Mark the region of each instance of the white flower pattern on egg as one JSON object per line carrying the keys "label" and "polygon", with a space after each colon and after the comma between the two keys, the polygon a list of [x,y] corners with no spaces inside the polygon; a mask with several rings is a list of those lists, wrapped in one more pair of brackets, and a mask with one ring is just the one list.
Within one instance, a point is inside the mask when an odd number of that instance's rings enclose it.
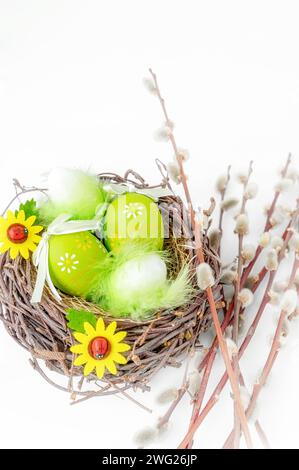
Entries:
{"label": "white flower pattern on egg", "polygon": [[126,219],[133,218],[135,219],[137,216],[141,216],[143,213],[144,207],[142,204],[134,202],[129,202],[131,203],[126,204],[124,208],[123,213],[126,214]]}
{"label": "white flower pattern on egg", "polygon": [[76,244],[79,250],[83,250],[84,251],[89,250],[92,246],[92,242],[88,235],[83,236],[85,237],[80,237],[78,235],[75,239]]}
{"label": "white flower pattern on egg", "polygon": [[77,270],[77,266],[79,263],[78,259],[77,261],[76,258],[76,254],[72,253],[74,254],[68,255],[70,254],[66,252],[64,256],[60,256],[60,261],[57,263],[60,268],[61,272],[66,272],[70,274],[72,270]]}

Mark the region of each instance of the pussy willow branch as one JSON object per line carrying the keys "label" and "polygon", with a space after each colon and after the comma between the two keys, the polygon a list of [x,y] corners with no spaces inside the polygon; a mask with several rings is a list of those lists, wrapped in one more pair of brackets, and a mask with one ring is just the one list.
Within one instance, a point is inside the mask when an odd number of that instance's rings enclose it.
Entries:
{"label": "pussy willow branch", "polygon": [[[241,303],[239,299],[239,295],[241,287],[241,280],[243,268],[243,259],[242,255],[244,236],[243,234],[238,234],[238,255],[237,274],[237,278],[235,284],[234,307],[233,337],[233,341],[237,343],[238,339],[239,325],[239,318]],[[249,167],[248,173],[244,184],[242,202],[240,213],[240,215],[245,214],[246,204],[248,200],[245,195],[247,187],[250,177],[252,173],[252,162],[251,160]]]}
{"label": "pussy willow branch", "polygon": [[[288,312],[282,309],[280,315],[274,337],[271,349],[265,364],[261,375],[257,383],[255,384],[251,398],[246,414],[249,418],[251,416],[256,404],[259,395],[271,371],[280,349],[280,337],[285,319],[286,319]],[[297,273],[296,272],[299,266],[299,262],[295,253],[294,265],[293,266],[292,273]],[[292,274],[290,280],[288,288],[292,287],[294,280],[293,274]]]}
{"label": "pussy willow branch", "polygon": [[184,189],[185,195],[189,207],[191,218],[191,222],[194,218],[194,213],[191,195],[189,189],[187,182],[187,178],[184,169],[182,156],[179,151],[172,129],[173,124],[169,117],[166,107],[165,101],[161,94],[158,83],[157,77],[155,73],[150,68],[149,71],[153,79],[155,85],[156,93],[160,103],[165,119],[165,123],[169,130],[169,138],[175,154],[179,167],[181,179],[182,184]]}
{"label": "pussy willow branch", "polygon": [[[255,424],[255,428],[258,436],[264,448],[269,449],[270,449],[270,445],[267,437],[258,419],[256,419]],[[235,429],[234,429],[225,443],[223,447],[223,449],[228,449],[235,448],[235,441],[234,437]],[[245,385],[245,381],[244,380],[241,371],[240,374],[240,383],[249,394],[248,390]]]}
{"label": "pussy willow branch", "polygon": [[[268,231],[271,227],[272,228],[271,222],[271,218],[273,214],[279,197],[281,193],[281,191],[277,189],[275,193],[273,202],[268,211],[267,223],[264,231]],[[291,163],[292,157],[290,153],[287,158],[287,161],[281,173],[282,178],[286,178],[288,170]]]}
{"label": "pussy willow branch", "polygon": [[[150,68],[149,71],[154,81],[157,96],[161,105],[162,109],[169,131],[169,138],[173,148],[179,167],[181,180],[190,212],[191,223],[195,238],[196,252],[198,263],[203,263],[205,260],[202,244],[201,230],[195,216],[191,197],[183,164],[183,159],[178,149],[172,129],[172,124],[167,111],[164,98],[162,96],[159,87],[156,75]],[[218,339],[219,344],[226,368],[231,385],[244,436],[248,447],[252,448],[252,442],[246,417],[242,403],[238,385],[237,378],[232,368],[226,343],[223,337],[213,294],[212,288],[208,286],[206,293],[209,304],[214,325]]]}
{"label": "pussy willow branch", "polygon": [[[249,345],[261,319],[263,313],[270,299],[269,294],[276,276],[276,271],[271,271],[269,274],[268,282],[264,292],[264,295],[255,317],[249,328],[245,337],[238,351],[238,359],[240,359]],[[227,372],[225,372],[210,397],[202,411],[181,443],[181,447],[185,448],[192,441],[194,434],[198,428],[210,411],[218,401],[220,392],[221,393],[227,382],[228,378]],[[283,246],[280,251],[278,259],[279,265],[283,258],[289,241],[292,234],[292,232],[288,230]],[[298,216],[298,207],[292,217],[292,222],[294,222]]]}
{"label": "pussy willow branch", "polygon": [[159,420],[157,425],[158,429],[163,428],[169,421],[173,413],[183,397],[188,390],[189,387],[188,372],[189,369],[190,355],[187,361],[184,373],[182,383],[180,387],[177,392],[177,396],[176,397],[170,405],[167,411]]}
{"label": "pussy willow branch", "polygon": [[[197,418],[199,414],[203,401],[212,369],[213,364],[216,357],[217,351],[216,347],[217,345],[217,336],[213,342],[208,352],[205,356],[203,360],[200,364],[198,368],[199,374],[204,368],[204,372],[196,398],[190,423],[189,429],[191,428],[193,423]],[[226,311],[221,327],[223,333],[227,326],[231,323],[234,304],[233,300]],[[259,283],[261,283],[265,276],[267,271],[264,267],[260,272],[258,276]],[[253,292],[257,289],[258,285],[257,282],[253,288]],[[287,232],[285,232],[283,236],[285,236]]]}
{"label": "pussy willow branch", "polygon": [[[252,449],[252,442],[247,421],[244,417],[244,410],[241,399],[240,392],[236,375],[231,363],[229,355],[227,346],[223,336],[213,296],[212,288],[208,287],[206,291],[208,300],[209,302],[214,325],[219,345],[231,385],[234,398],[234,401],[246,442],[247,446]],[[195,221],[195,239],[196,247],[199,242],[200,230],[197,221]],[[184,446],[180,445],[179,448],[184,448]]]}
{"label": "pussy willow branch", "polygon": [[[274,338],[272,342],[271,348],[264,366],[261,374],[259,378],[255,384],[253,390],[246,412],[248,419],[252,416],[254,410],[259,396],[270,374],[280,350],[280,339],[285,319],[287,318],[288,312],[282,309],[279,318],[275,332]],[[288,285],[288,290],[293,286],[296,273],[299,266],[299,261],[295,252],[295,255],[293,265]],[[233,439],[234,431],[232,431],[226,441],[225,446],[227,449],[231,444]]]}
{"label": "pussy willow branch", "polygon": [[[276,190],[271,204],[269,209],[267,212],[267,216],[264,228],[264,232],[268,231],[272,228],[271,219],[276,208],[278,200],[282,191]],[[244,280],[241,286],[242,288],[246,281],[262,251],[263,247],[259,245],[256,252],[255,256],[246,268],[244,274]],[[291,154],[289,154],[286,161],[285,165],[281,173],[282,178],[285,178],[292,160]]]}
{"label": "pussy willow branch", "polygon": [[[263,248],[259,245],[257,249],[256,253],[253,259],[249,264],[244,270],[241,281],[241,288],[243,288],[251,272],[263,250]],[[264,228],[264,232],[268,231],[271,227],[270,221],[273,214],[276,208],[277,203],[281,192],[275,191],[274,195],[269,211],[267,212],[267,216]],[[213,352],[215,347],[217,347],[217,336],[212,343],[210,348],[201,362],[198,368],[199,372],[203,369],[208,360],[210,356]],[[225,317],[223,321],[223,326],[222,330],[224,331],[228,323],[233,312],[234,302],[232,301],[226,313]],[[289,154],[286,162],[281,174],[284,178],[287,174],[288,169],[291,162],[291,155]],[[258,283],[260,283],[262,279],[260,275]]]}
{"label": "pussy willow branch", "polygon": [[[215,347],[216,349],[218,344],[217,337],[215,337],[210,347],[198,366],[198,372],[201,372],[205,367],[210,358],[213,354],[215,359],[216,352]],[[233,319],[232,315],[233,311],[234,304],[235,303],[231,302],[226,312],[221,326],[224,333],[226,327],[230,325]],[[258,274],[256,276],[257,280],[255,284],[253,285],[252,290],[253,294],[255,292],[263,281],[265,277],[268,272],[266,268],[262,267]],[[290,226],[290,222],[284,231],[282,235],[282,239],[285,240],[287,236]],[[248,274],[244,272],[241,281],[241,285],[244,285],[247,279]]]}
{"label": "pussy willow branch", "polygon": [[[241,279],[243,268],[243,259],[242,255],[244,235],[240,233],[238,235],[238,255],[237,272],[237,276],[235,284],[234,305],[234,314],[232,338],[236,345],[238,345],[239,329],[239,319],[240,315],[241,303],[239,299],[240,288],[241,284]],[[246,204],[248,200],[246,196],[246,192],[252,171],[253,162],[251,160],[246,178],[243,184],[243,193],[240,214],[241,215],[245,214]],[[237,411],[234,405],[234,448],[239,448],[240,442],[240,433],[241,435],[240,423]],[[233,366],[236,374],[239,378],[239,365],[237,355],[234,354],[232,358]]]}
{"label": "pussy willow branch", "polygon": [[226,183],[224,189],[221,191],[220,196],[220,200],[221,202],[219,216],[218,228],[220,235],[220,240],[218,248],[218,253],[220,257],[221,254],[221,240],[223,232],[223,220],[224,214],[225,212],[222,204],[225,198],[225,197],[227,190],[228,185],[230,181],[230,176],[231,168],[230,164],[227,169],[226,179]]}

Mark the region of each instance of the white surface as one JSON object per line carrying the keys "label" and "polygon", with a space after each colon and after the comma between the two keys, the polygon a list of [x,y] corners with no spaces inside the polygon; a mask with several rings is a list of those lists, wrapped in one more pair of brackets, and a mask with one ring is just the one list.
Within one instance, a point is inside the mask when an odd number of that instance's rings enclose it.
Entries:
{"label": "white surface", "polygon": [[[169,145],[156,143],[151,136],[162,121],[158,103],[141,85],[149,65],[158,73],[162,89],[169,104],[170,115],[176,123],[178,142],[190,150],[191,158],[187,165],[191,189],[196,203],[206,206],[216,176],[230,163],[237,169],[246,169],[249,159],[255,160],[256,178],[260,185],[259,200],[250,205],[256,232],[262,227],[262,216],[257,211],[270,196],[277,169],[290,151],[298,155],[299,66],[298,61],[299,30],[298,25],[299,6],[297,1],[165,1],[38,1],[0,0],[0,187],[2,208],[13,193],[11,179],[16,176],[25,185],[39,184],[41,173],[56,165],[91,167],[98,171],[115,171],[121,173],[130,166],[155,182],[160,178],[153,162],[157,156],[167,163],[172,156]],[[165,410],[154,403],[158,391],[180,383],[183,370],[163,370],[153,382],[153,394],[140,396],[143,402],[156,409],[152,418],[133,404],[118,398],[97,399],[71,407],[67,395],[48,386],[28,365],[28,355],[18,348],[1,327],[0,355],[1,385],[0,391],[1,447],[84,447],[113,448],[134,446],[131,435],[147,423],[154,423],[157,416]],[[298,426],[298,324],[290,343],[282,352],[260,402],[260,419],[274,447],[299,447]],[[197,436],[196,447],[220,447],[231,425],[231,405],[227,388],[225,398],[217,405]],[[266,355],[273,330],[272,314],[268,310],[242,363],[249,386],[253,383]],[[187,398],[174,417],[168,433],[152,445],[158,447],[175,447],[186,430],[190,409]],[[227,239],[227,258],[232,256],[232,234]],[[222,374],[223,364],[219,358],[214,375]]]}

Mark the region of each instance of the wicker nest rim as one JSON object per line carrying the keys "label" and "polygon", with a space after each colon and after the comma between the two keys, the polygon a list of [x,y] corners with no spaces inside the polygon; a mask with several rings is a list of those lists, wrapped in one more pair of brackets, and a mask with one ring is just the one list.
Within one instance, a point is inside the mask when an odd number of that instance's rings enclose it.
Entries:
{"label": "wicker nest rim", "polygon": [[[199,335],[209,327],[211,320],[208,303],[204,292],[197,290],[192,302],[172,310],[161,310],[145,321],[136,321],[126,318],[115,318],[84,299],[61,294],[62,301],[58,302],[46,286],[41,303],[32,305],[30,301],[34,286],[36,270],[31,261],[18,258],[12,262],[7,253],[0,256],[0,317],[7,331],[17,343],[30,352],[37,367],[37,360],[42,359],[48,368],[66,376],[82,376],[82,368],[73,366],[74,355],[68,350],[74,341],[71,331],[67,328],[66,313],[67,308],[84,309],[91,311],[97,316],[102,316],[105,322],[117,321],[118,329],[127,331],[126,342],[131,346],[127,364],[120,366],[117,376],[105,374],[103,381],[111,385],[126,384],[126,388],[131,386],[145,388],[152,377],[163,367],[169,365],[178,367],[183,357],[200,346]],[[165,249],[170,252],[173,273],[176,274],[187,261],[194,272],[196,265],[193,238],[187,211],[179,196],[171,195],[159,199],[158,203],[164,222],[168,224],[169,237],[165,239]],[[134,180],[128,171],[124,178],[111,174],[100,174],[99,179],[116,183],[129,183],[138,189],[148,187],[143,179],[133,172]],[[203,246],[206,260],[214,271],[216,280],[219,281],[220,265],[219,255],[210,247],[208,235],[203,233]],[[218,281],[213,288],[216,301],[221,298]],[[183,229],[180,237],[172,236],[179,225]]]}

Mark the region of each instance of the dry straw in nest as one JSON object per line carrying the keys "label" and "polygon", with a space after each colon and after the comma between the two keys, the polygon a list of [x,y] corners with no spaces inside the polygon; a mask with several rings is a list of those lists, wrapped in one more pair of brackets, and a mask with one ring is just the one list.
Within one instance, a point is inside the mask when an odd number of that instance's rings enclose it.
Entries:
{"label": "dry straw in nest", "polygon": [[[62,294],[62,301],[58,303],[46,287],[41,303],[32,305],[30,301],[37,272],[30,260],[26,261],[19,257],[13,261],[5,254],[0,257],[0,296],[1,304],[0,317],[8,333],[22,346],[29,351],[32,356],[31,364],[48,382],[65,391],[73,390],[73,386],[64,387],[53,382],[41,367],[38,360],[44,360],[49,369],[67,376],[71,385],[74,376],[82,376],[82,369],[73,365],[74,355],[68,350],[74,341],[66,320],[66,310],[71,307],[77,309],[86,309],[102,317],[109,322],[115,320],[97,306],[82,299]],[[210,326],[211,319],[206,294],[198,289],[197,293],[190,303],[174,310],[163,310],[156,312],[152,319],[140,322],[122,318],[117,320],[118,328],[127,331],[126,341],[131,347],[127,364],[120,366],[118,376],[106,374],[102,381],[103,385],[98,392],[77,390],[76,394],[87,396],[91,394],[104,395],[120,392],[132,387],[145,390],[149,389],[148,384],[152,376],[165,366],[179,367],[182,359],[194,350],[200,347],[199,334]],[[193,236],[187,211],[179,197],[173,195],[159,199],[159,205],[169,236],[165,241],[165,247],[171,254],[171,271],[174,276],[185,263],[189,263],[194,275],[196,264]],[[99,175],[99,179],[116,183],[126,183],[132,185],[137,189],[150,188],[141,177],[133,172],[127,172],[124,178],[111,174]],[[218,254],[212,249],[206,233],[203,236],[203,246],[206,260],[214,270],[215,280],[219,279],[220,263]],[[213,288],[215,301],[221,298],[217,280]],[[178,227],[183,231],[180,237],[174,236]],[[135,176],[134,180],[129,178],[131,173]],[[95,375],[88,378],[96,380]]]}

